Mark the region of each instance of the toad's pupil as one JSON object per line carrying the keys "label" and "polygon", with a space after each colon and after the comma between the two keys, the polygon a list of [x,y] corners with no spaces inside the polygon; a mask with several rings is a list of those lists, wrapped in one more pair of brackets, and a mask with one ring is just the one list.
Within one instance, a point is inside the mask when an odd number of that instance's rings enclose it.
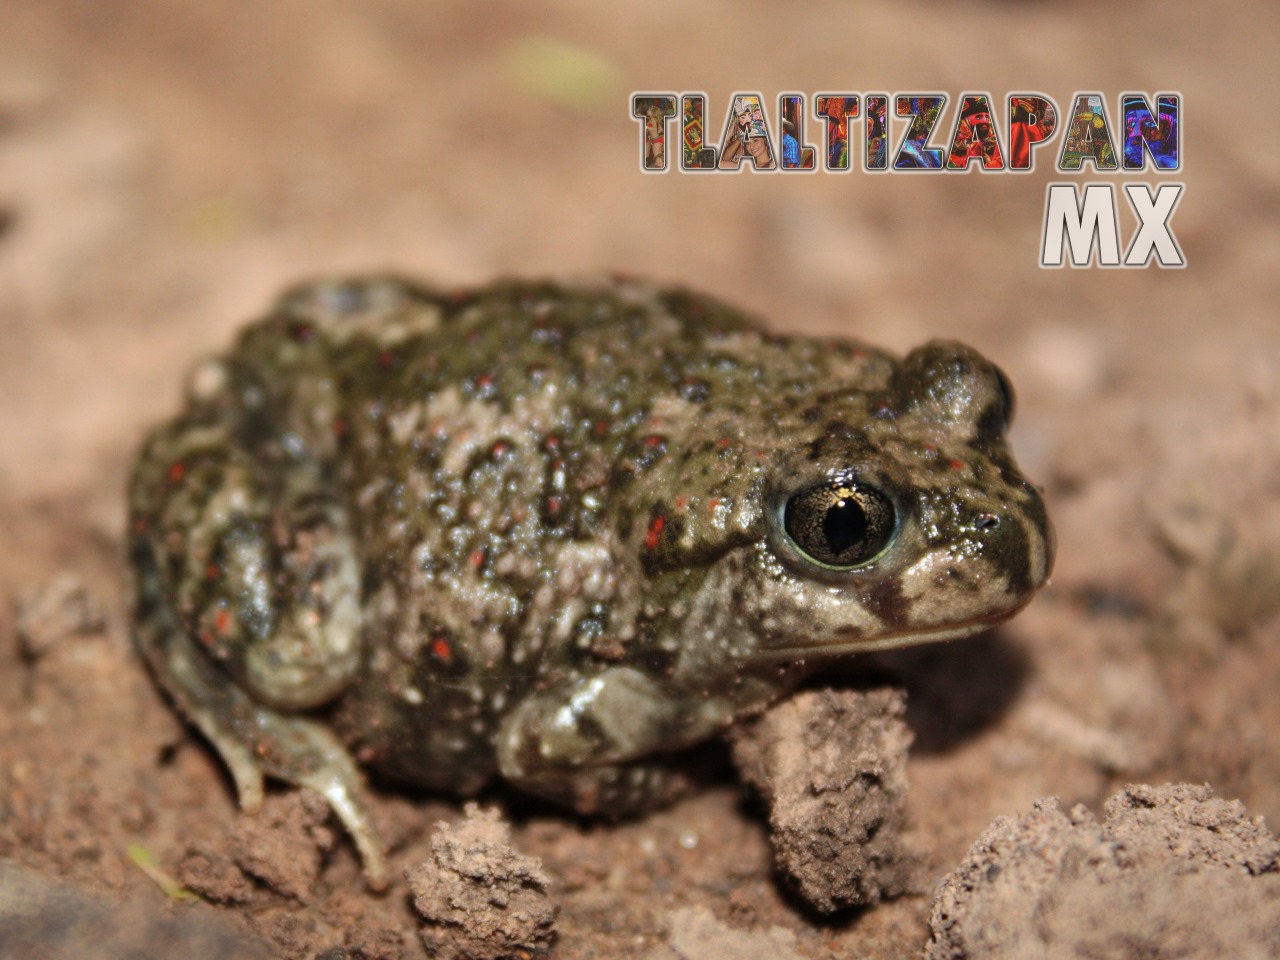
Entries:
{"label": "toad's pupil", "polygon": [[843,498],[834,502],[826,512],[823,522],[823,532],[830,550],[834,554],[838,555],[863,541],[867,533],[868,526],[865,512],[855,500]]}

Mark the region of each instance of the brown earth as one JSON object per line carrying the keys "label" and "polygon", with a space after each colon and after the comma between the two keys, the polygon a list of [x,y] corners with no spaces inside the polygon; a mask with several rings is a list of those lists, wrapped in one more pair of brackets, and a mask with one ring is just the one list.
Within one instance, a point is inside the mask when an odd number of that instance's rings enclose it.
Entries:
{"label": "brown earth", "polygon": [[[506,274],[572,276],[620,270],[693,286],[769,316],[780,330],[851,334],[902,351],[934,335],[962,338],[999,362],[1019,389],[1014,445],[1028,474],[1044,483],[1060,539],[1054,583],[1017,620],[977,640],[902,654],[871,666],[907,687],[911,751],[904,841],[920,855],[921,892],[823,920],[774,877],[766,810],[737,783],[723,747],[708,749],[709,786],[671,809],[616,827],[577,821],[496,790],[483,799],[512,823],[509,857],[538,857],[555,904],[555,957],[921,957],[929,937],[930,893],[997,816],[1024,817],[1044,795],[1095,811],[1126,782],[1200,781],[1274,823],[1280,815],[1280,643],[1280,280],[1280,135],[1256,103],[1272,86],[1280,13],[1247,4],[843,4],[427,5],[401,0],[291,0],[233,5],[11,0],[0,6],[0,528],[0,602],[0,934],[5,956],[130,956],[141,941],[159,956],[420,957],[424,949],[407,885],[378,898],[364,891],[351,847],[305,796],[280,791],[254,823],[238,817],[224,769],[163,703],[128,643],[122,544],[125,476],[145,427],[176,410],[184,371],[295,279],[328,272],[395,269],[454,287]],[[1188,263],[1186,270],[1040,270],[1037,261],[1046,182],[1124,179],[1054,174],[1049,155],[1032,175],[643,176],[630,91],[706,91],[714,128],[731,92],[928,91],[1048,92],[1065,109],[1075,91],[1179,91],[1184,99],[1185,197],[1172,222]],[[433,823],[464,821],[457,802],[383,790],[375,806],[397,870],[432,860]]]}

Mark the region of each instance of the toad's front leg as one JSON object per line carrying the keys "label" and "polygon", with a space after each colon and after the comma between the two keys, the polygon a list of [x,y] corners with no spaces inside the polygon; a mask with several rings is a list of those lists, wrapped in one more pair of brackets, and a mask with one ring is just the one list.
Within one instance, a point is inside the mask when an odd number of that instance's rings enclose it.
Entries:
{"label": "toad's front leg", "polygon": [[243,810],[254,813],[262,803],[264,774],[321,791],[357,842],[370,886],[385,887],[387,874],[381,846],[362,803],[363,780],[344,746],[319,722],[290,714],[327,703],[349,684],[359,665],[359,583],[355,553],[342,506],[326,492],[319,467],[306,461],[283,464],[249,454],[235,443],[230,426],[182,421],[153,435],[134,475],[131,492],[137,643],[165,690],[215,747],[234,776]]}
{"label": "toad's front leg", "polygon": [[614,666],[595,675],[561,683],[528,698],[506,716],[498,732],[497,753],[500,770],[507,780],[528,792],[568,805],[581,812],[621,816],[674,799],[683,781],[659,759],[644,762],[652,754],[672,751],[706,738],[732,720],[734,705],[725,698],[691,693],[654,680],[632,666]]}

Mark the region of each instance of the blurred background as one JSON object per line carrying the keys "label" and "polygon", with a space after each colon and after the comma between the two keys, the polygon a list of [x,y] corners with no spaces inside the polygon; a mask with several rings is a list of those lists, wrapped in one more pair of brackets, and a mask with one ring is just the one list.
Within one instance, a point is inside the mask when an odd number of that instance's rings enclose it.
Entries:
{"label": "blurred background", "polygon": [[[141,424],[168,410],[190,358],[226,343],[231,331],[292,280],[324,272],[397,269],[449,286],[483,282],[499,274],[572,276],[617,269],[696,287],[754,309],[782,328],[847,332],[899,350],[933,335],[957,335],[998,356],[1026,400],[1072,417],[1083,397],[1119,372],[1150,390],[1199,395],[1240,383],[1240,365],[1205,370],[1208,342],[1244,361],[1276,343],[1261,314],[1275,294],[1277,131],[1251,106],[1273,78],[1280,14],[1243,3],[1080,3],[1000,3],[490,4],[300,0],[210,5],[9,0],[0,9],[0,435],[0,493],[63,491],[98,483]],[[640,124],[629,115],[630,92],[706,91],[708,139],[717,141],[731,92],[761,91],[773,115],[779,92],[948,92],[952,97],[933,143],[947,141],[958,93],[1045,91],[1066,111],[1076,90],[1103,92],[1111,112],[1122,90],[1182,92],[1185,197],[1172,223],[1190,264],[1186,271],[1045,271],[1037,268],[1044,195],[1060,140],[1040,151],[1034,175],[724,175],[640,174]],[[821,129],[810,115],[808,141],[820,144]],[[1122,209],[1122,239],[1133,222]]]}

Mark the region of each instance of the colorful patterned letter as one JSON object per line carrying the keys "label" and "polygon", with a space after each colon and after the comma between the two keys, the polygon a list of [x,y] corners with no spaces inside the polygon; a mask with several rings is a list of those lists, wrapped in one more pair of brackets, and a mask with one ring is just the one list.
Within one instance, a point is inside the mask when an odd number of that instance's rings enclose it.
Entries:
{"label": "colorful patterned letter", "polygon": [[1081,170],[1085,159],[1091,159],[1099,171],[1117,169],[1118,165],[1102,99],[1099,94],[1081,94],[1076,97],[1070,116],[1070,123],[1059,159],[1058,166],[1061,170]]}
{"label": "colorful patterned letter", "polygon": [[827,131],[827,169],[833,171],[846,171],[850,168],[849,153],[849,139],[848,120],[858,116],[859,105],[857,95],[835,94],[833,95],[819,95],[815,98],[816,104],[816,113],[824,119]]}
{"label": "colorful patterned letter", "polygon": [[1033,94],[1016,94],[1009,97],[1009,134],[1010,150],[1009,169],[1017,171],[1029,171],[1033,168],[1032,147],[1049,139],[1054,134],[1057,124],[1057,106],[1049,97]]}
{"label": "colorful patterned letter", "polygon": [[887,170],[888,134],[888,126],[886,118],[887,102],[888,98],[884,95],[874,95],[866,97],[865,169],[880,171]]}
{"label": "colorful patterned letter", "polygon": [[897,96],[896,101],[896,114],[900,117],[912,117],[911,124],[895,158],[894,169],[941,169],[943,150],[925,146],[936,124],[946,99],[944,95],[929,96]]}
{"label": "colorful patterned letter", "polygon": [[682,139],[683,143],[682,158],[682,169],[687,171],[714,170],[716,166],[716,150],[705,145],[704,130],[705,97],[701,95],[684,95],[682,99]]}
{"label": "colorful patterned letter", "polygon": [[675,96],[666,94],[637,94],[632,97],[632,116],[643,121],[642,169],[648,172],[664,172],[668,169],[666,144],[668,120],[675,115]]}
{"label": "colorful patterned letter", "polygon": [[948,170],[967,170],[972,160],[979,159],[984,170],[1003,170],[1005,166],[995,124],[991,115],[990,98],[983,94],[972,94],[962,98],[950,151],[946,166]]}
{"label": "colorful patterned letter", "polygon": [[804,143],[805,98],[801,95],[783,95],[779,96],[779,114],[782,125],[782,161],[781,168],[784,172],[805,171],[814,171],[816,164],[814,147]]}
{"label": "colorful patterned letter", "polygon": [[1141,170],[1144,165],[1144,143],[1157,170],[1178,170],[1180,163],[1179,138],[1180,97],[1175,94],[1160,95],[1157,99],[1158,116],[1154,117],[1144,96],[1140,94],[1124,94],[1122,98],[1125,133],[1123,166],[1125,170]]}
{"label": "colorful patterned letter", "polygon": [[773,170],[776,166],[772,139],[763,110],[761,97],[757,94],[735,94],[732,100],[721,143],[718,169],[739,172],[743,160],[748,158],[755,170]]}

